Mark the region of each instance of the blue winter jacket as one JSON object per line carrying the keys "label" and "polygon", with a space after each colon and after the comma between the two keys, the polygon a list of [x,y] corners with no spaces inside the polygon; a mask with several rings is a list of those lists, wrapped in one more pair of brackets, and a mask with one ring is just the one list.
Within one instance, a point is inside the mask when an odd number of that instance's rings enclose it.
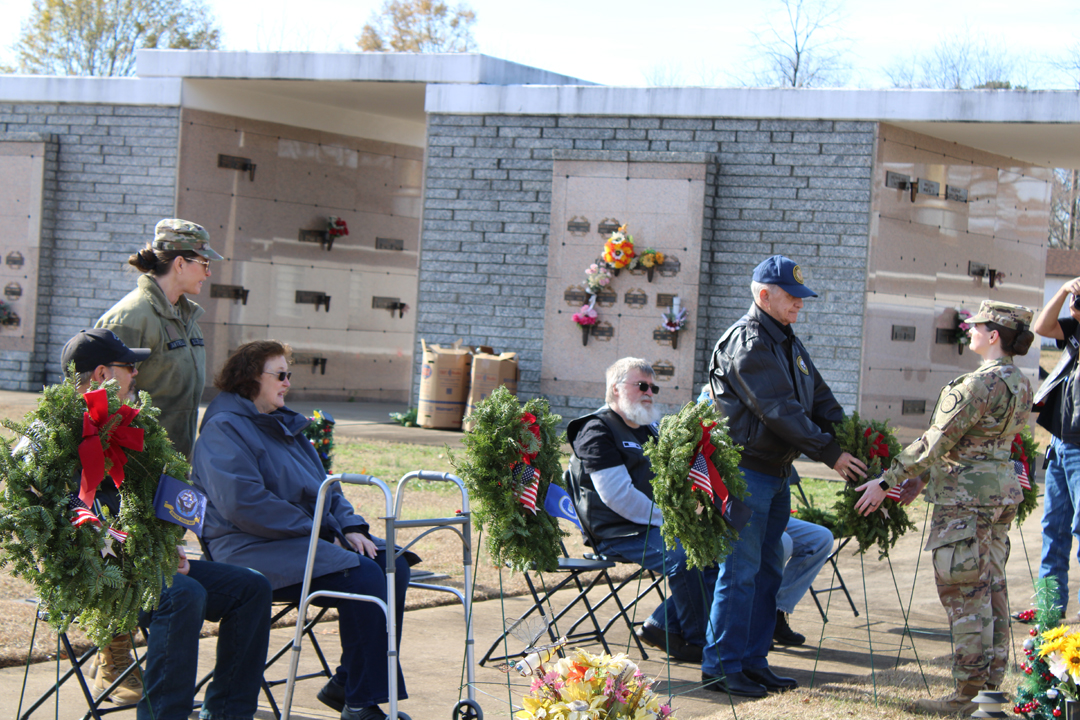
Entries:
{"label": "blue winter jacket", "polygon": [[[211,402],[205,413],[192,456],[192,483],[209,498],[202,538],[215,561],[252,568],[267,576],[275,590],[302,582],[318,489],[327,476],[314,448],[301,432],[310,420],[285,407],[268,414],[259,413],[252,401],[224,391]],[[317,552],[313,578],[359,566],[359,555],[348,548],[344,532],[369,533],[366,521],[357,515],[338,487],[329,492],[323,525]],[[386,545],[381,539],[371,538],[381,550]],[[339,536],[344,547],[333,545],[334,538]]]}

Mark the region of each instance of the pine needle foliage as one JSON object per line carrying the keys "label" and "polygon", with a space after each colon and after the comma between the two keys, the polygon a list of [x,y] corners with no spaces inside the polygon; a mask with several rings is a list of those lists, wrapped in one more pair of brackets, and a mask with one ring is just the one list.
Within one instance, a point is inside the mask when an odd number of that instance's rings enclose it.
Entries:
{"label": "pine needle foliage", "polygon": [[[164,583],[170,583],[179,563],[176,548],[184,533],[182,527],[156,519],[153,502],[161,472],[184,479],[190,467],[173,448],[165,431],[156,420],[160,411],[152,405],[149,394],[142,392],[135,406],[141,410],[130,425],[144,430],[144,452],[126,451],[125,479],[119,490],[121,501],[118,517],[103,516],[101,530],[88,523],[75,527],[70,524],[69,493],[79,493],[81,469],[78,447],[82,437],[85,404],[73,374],[62,383],[45,388],[37,408],[21,421],[2,419],[2,426],[31,440],[29,448],[13,456],[11,442],[0,437],[0,479],[4,485],[0,497],[0,564],[33,585],[38,595],[41,612],[53,628],[63,633],[74,620],[96,645],[107,645],[115,635],[127,634],[136,628],[139,611],[156,608]],[[123,545],[113,542],[114,555],[102,556],[106,536],[104,528],[110,526],[129,534]],[[106,388],[110,416],[119,410],[118,384],[111,380],[98,387]],[[100,487],[113,484],[107,476]]]}
{"label": "pine needle foliage", "polygon": [[[473,430],[463,438],[464,452],[458,454],[448,451],[451,463],[468,488],[477,527],[486,533],[487,546],[494,563],[507,565],[517,571],[534,570],[548,572],[557,570],[561,538],[566,535],[560,528],[557,520],[540,507],[549,485],[562,475],[561,445],[566,442],[566,435],[557,431],[562,416],[551,413],[547,399],[533,398],[522,406],[516,396],[504,387],[499,387],[477,405],[475,411],[465,420],[475,423]],[[532,513],[519,502],[511,471],[514,464],[521,462],[523,453],[537,453],[531,464],[540,474],[536,514]],[[532,434],[523,419],[527,413],[533,416],[539,429],[539,439]]]}
{"label": "pine needle foliage", "polygon": [[1025,676],[1018,688],[1013,710],[1017,715],[1034,720],[1065,720],[1064,694],[1058,690],[1061,681],[1050,672],[1049,657],[1039,655],[1044,642],[1043,633],[1058,627],[1062,621],[1062,611],[1058,606],[1059,596],[1057,579],[1053,575],[1035,580],[1035,612],[1030,636],[1023,641],[1023,650],[1026,660],[1021,667]]}
{"label": "pine needle foliage", "polygon": [[678,414],[665,416],[660,423],[659,437],[650,439],[644,447],[644,453],[650,460],[654,476],[652,481],[654,501],[663,514],[662,534],[668,547],[674,548],[677,540],[682,542],[689,567],[705,568],[718,564],[729,554],[739,534],[723,518],[720,510],[703,490],[693,488],[688,476],[703,434],[702,424],[716,423],[711,429],[711,441],[715,448],[711,459],[732,496],[741,500],[746,498],[746,483],[738,466],[742,448],[730,440],[726,419],[720,417],[710,404],[702,402],[686,404]]}
{"label": "pine needle foliage", "polygon": [[[916,529],[903,506],[891,499],[887,499],[878,510],[864,517],[855,508],[855,504],[862,494],[854,489],[866,481],[862,480],[856,482],[848,481],[835,505],[837,523],[843,532],[854,537],[858,544],[858,553],[864,553],[875,545],[879,548],[879,560],[887,557],[889,551],[906,531]],[[835,439],[841,448],[867,465],[867,479],[874,479],[881,475],[902,448],[893,431],[887,422],[863,420],[855,411],[834,428]]]}

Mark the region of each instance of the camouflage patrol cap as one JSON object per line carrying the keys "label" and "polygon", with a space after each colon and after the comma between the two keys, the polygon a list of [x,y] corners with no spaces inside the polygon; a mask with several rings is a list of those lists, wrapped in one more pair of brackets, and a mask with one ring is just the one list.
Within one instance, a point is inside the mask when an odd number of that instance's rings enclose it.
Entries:
{"label": "camouflage patrol cap", "polygon": [[172,251],[191,251],[208,260],[222,260],[223,258],[209,246],[209,236],[205,228],[192,222],[180,219],[163,219],[156,224],[155,231],[155,237],[152,245],[155,250]]}
{"label": "camouflage patrol cap", "polygon": [[1029,330],[1033,315],[1033,311],[1023,306],[998,301],[984,300],[980,305],[978,313],[965,321],[970,324],[993,322],[1010,329]]}

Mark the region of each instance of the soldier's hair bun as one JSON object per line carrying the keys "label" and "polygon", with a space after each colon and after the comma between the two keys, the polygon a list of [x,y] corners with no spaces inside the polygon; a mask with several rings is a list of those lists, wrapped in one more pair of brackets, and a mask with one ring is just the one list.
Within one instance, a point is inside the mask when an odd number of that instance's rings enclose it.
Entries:
{"label": "soldier's hair bun", "polygon": [[149,242],[147,245],[136,253],[129,256],[128,263],[143,273],[149,273],[155,276],[161,276],[167,274],[174,259],[179,256],[192,257],[196,256],[195,252],[184,250],[155,250]]}

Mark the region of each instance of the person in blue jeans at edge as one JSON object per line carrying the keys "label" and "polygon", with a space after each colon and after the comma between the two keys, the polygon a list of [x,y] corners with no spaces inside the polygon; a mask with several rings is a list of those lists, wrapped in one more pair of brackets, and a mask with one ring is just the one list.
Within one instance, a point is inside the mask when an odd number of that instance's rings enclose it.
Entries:
{"label": "person in blue jeans at edge", "polygon": [[[138,720],[185,720],[192,713],[197,675],[200,634],[204,620],[220,623],[214,677],[206,689],[199,718],[211,720],[249,720],[256,714],[267,651],[270,626],[271,585],[267,578],[254,570],[208,561],[189,560],[179,547],[180,563],[171,585],[163,590],[157,608],[140,614],[139,622],[148,632],[142,696],[136,710]],[[134,379],[138,373],[136,364],[150,356],[150,349],[128,348],[111,330],[87,328],[70,339],[61,352],[64,371],[74,363],[80,392],[89,391],[91,382],[117,381],[121,399],[135,403]],[[103,483],[96,496],[116,514],[121,498],[112,483]]]}
{"label": "person in blue jeans at edge", "polygon": [[[1044,509],[1042,521],[1042,552],[1039,573],[1040,578],[1054,576],[1058,581],[1059,604],[1063,614],[1067,608],[1069,595],[1068,578],[1073,535],[1080,539],[1080,518],[1077,511],[1080,506],[1080,382],[1077,374],[1080,351],[1080,278],[1074,278],[1058,290],[1035,319],[1032,328],[1038,335],[1055,340],[1062,353],[1059,363],[1044,381],[1034,397],[1034,407],[1039,410],[1037,423],[1051,433],[1051,441],[1046,453]],[[1059,317],[1064,301],[1072,295],[1068,317]]]}
{"label": "person in blue jeans at edge", "polygon": [[673,551],[666,548],[661,532],[662,515],[653,502],[651,462],[643,453],[643,445],[657,433],[654,425],[662,413],[653,401],[659,390],[651,364],[639,358],[622,358],[606,369],[605,405],[596,411],[569,422],[567,433],[573,452],[570,465],[570,491],[580,520],[597,553],[637,563],[649,570],[668,574],[669,596],[636,631],[640,640],[668,652],[676,660],[700,663],[706,638],[705,625],[717,570],[715,566],[704,571],[687,568],[685,552],[680,544]]}
{"label": "person in blue jeans at edge", "polygon": [[[834,543],[834,535],[825,527],[791,516],[782,537],[783,549],[783,577],[776,599],[777,613],[776,626],[773,632],[773,643],[787,646],[799,646],[805,643],[805,636],[791,628],[788,619],[811,586],[814,580],[831,555]],[[705,385],[696,401],[713,404],[710,387]],[[797,484],[799,479],[794,467],[788,484]]]}
{"label": "person in blue jeans at edge", "polygon": [[713,597],[701,677],[707,688],[732,695],[757,698],[799,686],[795,679],[779,676],[770,669],[767,656],[776,623],[777,595],[783,576],[782,536],[790,518],[790,479],[793,461],[802,453],[833,468],[845,479],[865,478],[866,465],[841,449],[832,435],[832,427],[843,419],[845,413],[790,326],[796,322],[805,298],[818,296],[803,283],[801,267],[785,256],[773,255],[754,268],[751,285],[753,303],[747,313],[724,332],[714,348],[709,369],[710,387],[719,411],[728,419],[730,439],[743,447],[740,464],[748,489],[747,504],[753,513],[728,556],[722,562]]}

